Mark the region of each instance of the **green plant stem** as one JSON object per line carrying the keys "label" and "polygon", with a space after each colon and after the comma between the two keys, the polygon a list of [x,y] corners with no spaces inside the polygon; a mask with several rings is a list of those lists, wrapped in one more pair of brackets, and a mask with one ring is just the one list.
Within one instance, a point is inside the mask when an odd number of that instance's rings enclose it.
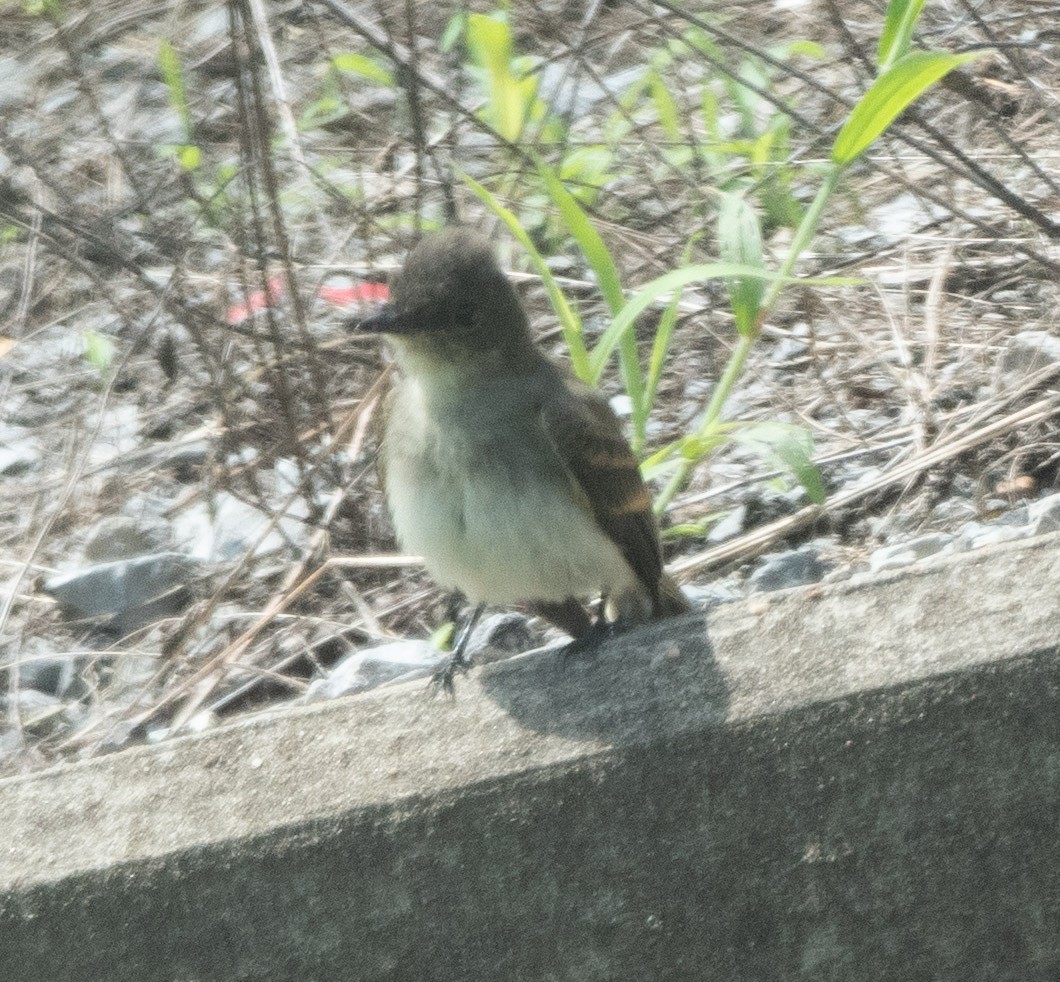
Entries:
{"label": "green plant stem", "polygon": [[[732,389],[742,373],[745,362],[757,339],[757,334],[741,335],[712,394],[710,402],[691,440],[697,442],[706,438],[719,423],[722,410]],[[657,512],[664,511],[676,493],[683,487],[692,471],[702,458],[701,453],[683,459],[663,490],[658,496],[655,505]]]}
{"label": "green plant stem", "polygon": [[[764,294],[754,331],[741,335],[712,394],[711,399],[690,442],[702,443],[719,424],[724,406],[742,373],[747,359],[759,337],[766,317],[775,303],[784,284],[783,279],[769,281]],[[844,168],[833,165],[829,169],[817,194],[802,219],[779,271],[780,276],[789,278],[799,257],[815,235],[818,222],[828,199],[835,190]],[[656,512],[661,513],[686,483],[693,470],[704,456],[701,452],[683,459],[655,501]]]}
{"label": "green plant stem", "polygon": [[[782,264],[778,274],[784,277],[790,276],[798,259],[815,235],[820,218],[828,199],[834,191],[842,175],[844,168],[833,165],[826,171],[823,183],[813,201],[805,213],[793,238],[789,251]],[[758,323],[759,332],[764,319],[775,303],[784,283],[780,279],[769,282],[763,296]]]}

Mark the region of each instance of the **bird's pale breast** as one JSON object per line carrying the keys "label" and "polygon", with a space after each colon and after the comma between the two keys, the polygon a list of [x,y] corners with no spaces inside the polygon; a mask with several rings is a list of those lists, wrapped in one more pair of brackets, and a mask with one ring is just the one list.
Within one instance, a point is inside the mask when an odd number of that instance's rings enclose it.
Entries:
{"label": "bird's pale breast", "polygon": [[[443,586],[461,590],[470,600],[502,604],[525,600],[556,601],[603,592],[614,595],[641,590],[636,578],[620,551],[575,496],[569,477],[544,433],[532,392],[512,391],[513,385],[474,393],[436,377],[430,390],[418,378],[405,378],[393,391],[383,449],[388,504],[402,548],[423,556],[429,572]],[[507,417],[507,426],[495,426],[499,414]]]}

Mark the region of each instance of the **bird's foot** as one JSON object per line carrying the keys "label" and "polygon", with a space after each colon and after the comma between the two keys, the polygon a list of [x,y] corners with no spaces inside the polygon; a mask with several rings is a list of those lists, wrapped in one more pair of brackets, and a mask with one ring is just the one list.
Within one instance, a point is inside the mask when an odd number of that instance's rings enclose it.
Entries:
{"label": "bird's foot", "polygon": [[464,657],[463,653],[455,651],[441,662],[431,674],[429,686],[433,692],[443,692],[451,697],[455,695],[455,677],[457,673],[466,674],[471,666],[471,659]]}
{"label": "bird's foot", "polygon": [[466,653],[471,634],[483,610],[485,605],[480,603],[470,613],[460,631],[452,653],[431,673],[430,689],[435,692],[440,690],[451,696],[455,695],[455,676],[457,672],[466,674],[472,663],[472,658]]}

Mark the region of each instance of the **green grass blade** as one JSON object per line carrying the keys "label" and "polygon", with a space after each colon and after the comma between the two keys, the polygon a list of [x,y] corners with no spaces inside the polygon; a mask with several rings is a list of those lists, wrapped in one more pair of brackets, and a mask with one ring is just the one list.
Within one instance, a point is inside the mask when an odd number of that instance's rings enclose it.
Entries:
{"label": "green grass blade", "polygon": [[767,422],[735,429],[733,435],[736,440],[752,449],[772,466],[786,469],[797,480],[813,503],[822,504],[826,496],[822,477],[812,459],[813,449],[812,434],[803,427],[777,422]]}
{"label": "green grass blade", "polygon": [[335,55],[332,60],[334,67],[340,71],[361,76],[386,87],[393,87],[396,83],[394,75],[386,68],[367,56],[352,52],[346,52]]}
{"label": "green grass blade", "polygon": [[[648,416],[651,412],[676,325],[683,289],[674,290],[673,297],[664,310],[657,327],[651,354],[645,388],[645,411]],[[682,256],[682,265],[688,265],[696,242],[702,237],[702,233],[696,233],[684,249]]]}
{"label": "green grass blade", "polygon": [[886,13],[884,27],[880,39],[877,54],[877,65],[881,72],[889,68],[908,52],[913,31],[925,4],[925,0],[890,0]]}
{"label": "green grass blade", "polygon": [[589,382],[591,377],[588,354],[586,349],[580,320],[570,306],[545,262],[515,214],[503,206],[489,190],[468,175],[462,174],[462,179],[477,197],[504,223],[526,251],[536,271],[541,278],[560,323],[562,333],[569,350],[573,371],[584,381]]}
{"label": "green grass blade", "polygon": [[832,161],[839,167],[847,167],[878,138],[901,112],[951,70],[979,56],[982,52],[971,52],[959,55],[942,52],[921,51],[908,54],[893,65],[879,77],[854,108],[837,137],[831,155]]}
{"label": "green grass blade", "polygon": [[[760,271],[764,269],[762,238],[757,214],[743,196],[730,193],[722,193],[718,219],[718,235],[719,253],[722,259],[731,263],[749,266]],[[741,335],[751,335],[757,332],[762,300],[766,282],[759,276],[729,278],[726,283],[737,328]]]}
{"label": "green grass blade", "polygon": [[489,109],[494,127],[508,142],[517,140],[522,130],[532,95],[511,70],[513,48],[510,28],[505,18],[480,14],[469,14],[465,27],[468,46],[474,58],[486,71],[489,87]]}
{"label": "green grass blade", "polygon": [[[539,159],[535,161],[539,175],[549,195],[560,211],[566,225],[594,272],[599,287],[614,317],[625,306],[625,299],[617,267],[605,243],[580,205],[549,166]],[[643,443],[647,414],[644,384],[635,337],[632,332],[627,332],[619,338],[620,359],[624,385],[633,407],[634,438],[635,450]]]}
{"label": "green grass blade", "polygon": [[185,136],[185,143],[193,143],[193,126],[179,56],[171,43],[164,38],[160,43],[158,57],[160,71],[168,93],[170,103],[179,115]]}
{"label": "green grass blade", "polygon": [[629,331],[638,316],[660,297],[695,282],[721,277],[754,276],[767,280],[818,286],[848,286],[861,284],[865,280],[852,277],[831,277],[803,278],[781,275],[739,264],[717,262],[688,266],[666,273],[644,285],[632,296],[602,335],[589,356],[589,384],[597,384],[611,355],[625,333]]}
{"label": "green grass blade", "polygon": [[617,314],[625,304],[619,273],[607,246],[577,201],[550,167],[543,161],[535,159],[537,170],[547,192],[559,210],[566,226],[593,270],[599,287],[613,315]]}

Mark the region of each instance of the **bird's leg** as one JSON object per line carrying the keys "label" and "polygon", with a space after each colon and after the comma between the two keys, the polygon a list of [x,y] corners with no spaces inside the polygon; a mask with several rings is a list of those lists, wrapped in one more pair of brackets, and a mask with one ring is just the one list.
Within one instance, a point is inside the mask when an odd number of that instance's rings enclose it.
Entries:
{"label": "bird's leg", "polygon": [[471,664],[471,660],[465,652],[473,630],[485,607],[485,603],[478,603],[466,617],[460,629],[452,653],[432,672],[431,685],[439,687],[449,695],[454,695],[454,677],[457,671],[466,672]]}
{"label": "bird's leg", "polygon": [[457,638],[452,657],[456,665],[465,670],[471,665],[471,658],[466,655],[466,649],[472,633],[485,607],[485,603],[478,603],[466,618]]}
{"label": "bird's leg", "polygon": [[562,650],[562,655],[565,661],[571,657],[591,653],[602,643],[614,634],[614,626],[605,617],[606,597],[601,601],[600,612],[595,621],[591,619],[584,606],[573,597],[560,602],[550,602],[536,601],[530,605],[533,612],[549,621],[570,635],[572,639]]}
{"label": "bird's leg", "polygon": [[592,622],[583,605],[573,597],[562,601],[533,601],[526,605],[536,615],[548,621],[575,639],[583,636],[592,631]]}

